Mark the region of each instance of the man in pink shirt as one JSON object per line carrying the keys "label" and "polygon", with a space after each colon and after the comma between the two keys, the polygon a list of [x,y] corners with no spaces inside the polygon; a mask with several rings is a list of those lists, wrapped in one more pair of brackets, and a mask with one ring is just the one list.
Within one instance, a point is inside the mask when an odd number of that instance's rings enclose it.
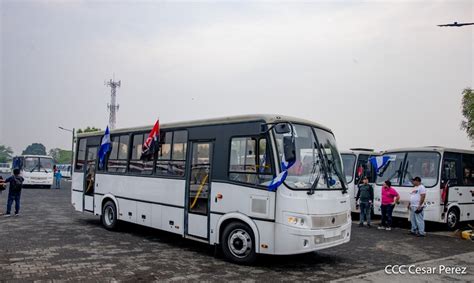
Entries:
{"label": "man in pink shirt", "polygon": [[400,197],[398,193],[395,189],[391,187],[391,181],[385,181],[382,188],[381,199],[381,210],[382,218],[381,225],[377,228],[380,229],[391,230],[392,218],[392,214],[394,207],[399,201]]}

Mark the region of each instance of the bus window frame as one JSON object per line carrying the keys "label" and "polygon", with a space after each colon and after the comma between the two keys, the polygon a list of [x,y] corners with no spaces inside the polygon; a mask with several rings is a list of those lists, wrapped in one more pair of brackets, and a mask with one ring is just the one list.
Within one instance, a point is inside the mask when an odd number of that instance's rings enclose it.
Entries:
{"label": "bus window frame", "polygon": [[[455,168],[457,180],[457,184],[450,184],[450,186],[460,187],[463,186],[470,186],[468,185],[464,185],[463,182],[463,172],[462,159],[464,154],[465,156],[465,153],[456,152],[452,152],[446,151],[448,152],[444,152],[442,159],[441,172],[441,181],[443,185],[447,182],[444,167],[446,159],[447,160],[456,162],[456,168]],[[452,180],[454,179],[450,179],[448,180]]]}
{"label": "bus window frame", "polygon": [[352,155],[354,158],[354,166],[353,164],[352,169],[351,180],[349,181],[346,180],[347,184],[350,184],[355,181],[356,167],[356,166],[358,159],[358,155],[357,155],[354,153],[340,153],[342,160],[342,155]]}
{"label": "bus window frame", "polygon": [[[153,162],[152,167],[153,165],[151,172],[146,174],[137,172],[131,172],[130,169],[130,162],[132,161],[133,149],[134,137],[140,135],[144,136],[143,137],[143,144],[148,136],[149,132],[140,131],[138,132],[131,132],[130,134],[129,147],[129,154],[127,166],[127,170],[126,174],[132,176],[137,176],[150,177],[154,175],[155,174],[155,170],[157,153],[159,151],[155,151],[153,155]],[[133,161],[142,160],[140,159],[133,159]]]}
{"label": "bus window frame", "polygon": [[[406,169],[406,164],[409,152],[410,153],[434,153],[438,155],[439,157],[439,161],[437,171],[438,176],[437,177],[437,182],[432,186],[425,186],[425,188],[433,188],[439,185],[441,176],[441,172],[440,170],[442,163],[442,155],[440,152],[436,151],[426,151],[419,150],[415,151],[396,151],[385,153],[381,156],[386,155],[395,154],[399,153],[404,154],[404,158],[402,164],[402,171],[399,180],[398,184],[391,184],[400,187],[414,187],[412,186],[403,185],[403,180],[405,179]],[[424,186],[423,180],[422,178],[422,183]],[[375,183],[379,185],[381,184]]]}
{"label": "bus window frame", "polygon": [[[459,172],[460,174],[458,178],[461,178],[457,181],[460,181],[460,185],[458,186],[469,187],[473,187],[474,185],[474,184],[465,184],[464,181],[464,169],[465,171],[464,163],[465,157],[463,156],[471,156],[472,160],[474,160],[474,154],[460,153],[460,172]],[[474,168],[473,169],[474,171]],[[471,174],[472,176],[472,173]]]}
{"label": "bus window frame", "polygon": [[[85,142],[85,147],[87,147],[87,137],[83,137],[81,138],[77,138],[76,145],[75,150],[76,148],[74,163],[74,172],[76,172],[83,173],[84,169],[85,157],[84,158],[82,161],[83,161],[82,169],[76,169],[77,167],[77,163],[79,155],[79,151],[80,143],[83,139]],[[84,154],[85,156],[85,151]]]}
{"label": "bus window frame", "polygon": [[[162,135],[162,131],[165,135],[168,132],[172,133],[170,147],[170,155],[169,159],[158,159],[159,150],[162,144],[160,141],[158,144],[158,149],[155,153],[154,167],[152,176],[160,178],[175,179],[186,179],[187,171],[187,166],[190,166],[188,158],[189,144],[189,128],[172,128],[160,130],[160,139]],[[173,162],[175,161],[180,162],[184,162],[185,167],[184,168],[184,175],[171,175],[159,174],[156,169],[157,161],[166,162]],[[187,136],[186,147],[186,152],[184,155],[184,160],[179,160],[173,159],[173,150],[175,134],[173,134],[177,131],[185,131]],[[145,175],[148,176],[150,175]]]}
{"label": "bus window frame", "polygon": [[[272,176],[274,179],[276,175],[276,164],[274,160],[274,155],[273,146],[271,142],[270,136],[267,132],[266,134],[260,135],[245,134],[233,135],[228,137],[227,146],[227,163],[225,168],[226,172],[226,183],[236,184],[237,185],[259,189],[268,189],[268,187],[264,185],[248,183],[249,182],[243,182],[230,179],[230,173],[239,174],[264,175],[268,176]],[[272,172],[268,174],[263,174],[248,172],[230,171],[231,152],[232,146],[232,138],[248,138],[255,139],[256,145],[257,150],[259,150],[259,145],[258,141],[261,139],[265,139],[267,143],[267,147],[269,148],[270,152],[270,161],[272,165]]]}
{"label": "bus window frame", "polygon": [[[119,143],[120,145],[121,138],[122,136],[126,136],[128,137],[127,148],[127,158],[125,159],[118,159],[118,157],[120,154],[120,148],[117,149],[117,159],[112,160],[126,161],[125,166],[125,171],[123,172],[114,172],[108,171],[108,165],[110,157],[112,150],[111,150],[106,154],[104,162],[105,166],[102,170],[97,169],[96,175],[98,171],[99,172],[102,172],[110,174],[119,175],[128,175],[129,171],[129,164],[131,156],[131,132],[127,133],[120,133],[112,135],[110,135],[110,141],[112,145],[113,143],[113,138],[118,136],[119,138]],[[100,147],[100,143],[98,149],[99,152]],[[103,137],[100,137],[101,142]]]}

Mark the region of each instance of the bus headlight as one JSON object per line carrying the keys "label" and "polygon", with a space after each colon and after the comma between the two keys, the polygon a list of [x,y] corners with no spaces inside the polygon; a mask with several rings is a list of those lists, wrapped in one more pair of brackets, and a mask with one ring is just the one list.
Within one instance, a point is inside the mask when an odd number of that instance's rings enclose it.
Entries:
{"label": "bus headlight", "polygon": [[287,220],[288,224],[295,226],[302,227],[300,228],[307,227],[307,222],[305,218],[300,216],[295,216],[289,215],[288,217],[287,215]]}

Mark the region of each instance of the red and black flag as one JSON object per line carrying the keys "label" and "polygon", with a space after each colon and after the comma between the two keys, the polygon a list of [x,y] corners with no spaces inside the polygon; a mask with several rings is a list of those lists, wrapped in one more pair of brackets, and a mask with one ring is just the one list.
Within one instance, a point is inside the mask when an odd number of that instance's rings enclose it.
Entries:
{"label": "red and black flag", "polygon": [[159,125],[159,120],[157,120],[154,126],[148,136],[143,145],[141,157],[142,160],[149,160],[153,158],[154,154],[158,149],[158,141],[160,132]]}

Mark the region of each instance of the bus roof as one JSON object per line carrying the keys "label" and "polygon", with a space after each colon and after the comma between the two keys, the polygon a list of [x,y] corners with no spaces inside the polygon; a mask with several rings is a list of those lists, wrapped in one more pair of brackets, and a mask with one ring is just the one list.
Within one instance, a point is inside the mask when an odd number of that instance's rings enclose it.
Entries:
{"label": "bus roof", "polygon": [[357,155],[361,154],[374,155],[380,155],[380,152],[377,152],[372,149],[354,148],[353,149],[347,150],[342,150],[341,149],[340,154],[352,154]]}
{"label": "bus roof", "polygon": [[[285,122],[291,122],[312,125],[330,132],[333,133],[330,129],[320,124],[308,120],[287,116],[272,114],[258,114],[254,115],[245,115],[215,118],[180,122],[160,124],[160,129],[173,128],[182,128],[208,125],[231,124],[235,123],[248,122],[265,121],[266,123]],[[137,127],[117,129],[109,131],[112,134],[145,131],[151,131],[153,125],[149,125],[147,126]],[[92,136],[103,135],[105,131],[96,131],[98,132],[82,133],[77,135],[78,138]]]}
{"label": "bus roof", "polygon": [[422,147],[415,147],[399,148],[387,150],[382,151],[383,154],[387,153],[396,152],[418,151],[433,152],[441,152],[439,153],[446,152],[465,153],[470,154],[474,154],[474,150],[458,149],[439,146],[424,146]]}
{"label": "bus roof", "polygon": [[52,159],[52,157],[47,155],[19,155],[14,157],[32,157],[47,158]]}

